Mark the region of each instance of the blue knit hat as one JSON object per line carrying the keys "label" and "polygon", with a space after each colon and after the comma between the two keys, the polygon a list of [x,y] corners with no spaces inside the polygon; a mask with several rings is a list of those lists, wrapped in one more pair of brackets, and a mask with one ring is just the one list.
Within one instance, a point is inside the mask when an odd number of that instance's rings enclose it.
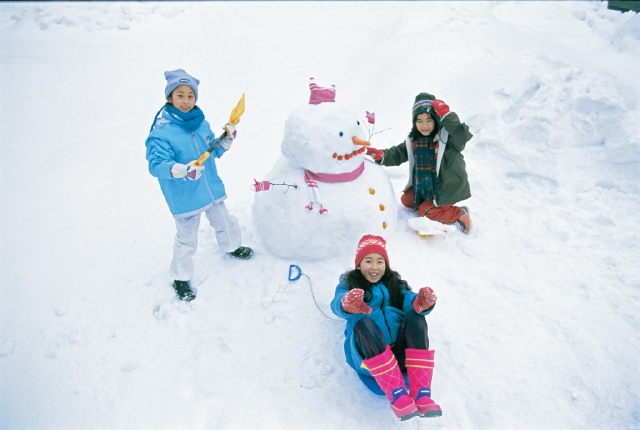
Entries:
{"label": "blue knit hat", "polygon": [[167,85],[165,89],[165,98],[168,98],[172,91],[176,88],[181,85],[185,85],[189,86],[193,90],[196,102],[198,98],[198,86],[200,81],[187,73],[182,69],[179,69],[171,71],[165,71],[164,75],[167,81]]}

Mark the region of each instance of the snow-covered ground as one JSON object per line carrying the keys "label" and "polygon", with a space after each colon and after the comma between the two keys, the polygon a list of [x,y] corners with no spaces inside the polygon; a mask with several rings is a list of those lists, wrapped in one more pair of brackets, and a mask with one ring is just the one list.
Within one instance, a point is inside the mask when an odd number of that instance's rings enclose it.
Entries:
{"label": "snow-covered ground", "polygon": [[[640,429],[640,233],[640,16],[607,10],[605,2],[414,2],[0,3],[0,347],[0,429],[372,429],[405,428],[497,429]],[[323,261],[286,260],[269,254],[254,226],[250,183],[265,176],[279,156],[285,120],[295,107],[308,100],[308,80],[312,75],[321,84],[336,84],[338,101],[363,119],[365,110],[376,112],[378,129],[392,128],[371,138],[380,149],[400,142],[410,126],[410,107],[416,94],[425,90],[445,100],[475,133],[465,152],[473,197],[468,201],[476,227],[469,237],[455,231],[441,240],[422,241],[408,225],[409,212],[400,208],[396,233],[388,238],[391,264],[416,289],[430,284],[438,295],[438,307],[428,318],[432,346],[437,352],[432,395],[443,408],[442,418],[398,423],[383,398],[369,392],[343,360],[343,322],[328,319],[315,306],[307,277],[288,282],[289,264],[298,264],[309,278],[319,305],[326,313],[340,274],[352,266],[353,252]],[[233,260],[218,251],[213,233],[203,221],[196,261],[197,299],[190,303],[176,301],[168,272],[175,228],[156,181],[147,171],[144,142],[154,114],[163,103],[164,71],[183,68],[201,80],[199,105],[215,129],[221,127],[241,94],[246,93],[246,107],[233,148],[217,163],[229,195],[227,206],[241,221],[244,243],[257,251],[250,261]],[[407,177],[407,166],[386,169],[398,198]]]}

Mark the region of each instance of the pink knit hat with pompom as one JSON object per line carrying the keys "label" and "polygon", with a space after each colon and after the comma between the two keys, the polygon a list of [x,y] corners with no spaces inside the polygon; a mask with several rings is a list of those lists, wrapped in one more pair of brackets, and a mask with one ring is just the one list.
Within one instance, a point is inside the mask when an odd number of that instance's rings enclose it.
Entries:
{"label": "pink knit hat with pompom", "polygon": [[364,235],[360,240],[356,250],[355,265],[356,269],[360,263],[365,256],[371,253],[377,253],[381,254],[384,258],[386,262],[387,266],[389,266],[389,260],[386,249],[386,241],[382,237],[374,235]]}

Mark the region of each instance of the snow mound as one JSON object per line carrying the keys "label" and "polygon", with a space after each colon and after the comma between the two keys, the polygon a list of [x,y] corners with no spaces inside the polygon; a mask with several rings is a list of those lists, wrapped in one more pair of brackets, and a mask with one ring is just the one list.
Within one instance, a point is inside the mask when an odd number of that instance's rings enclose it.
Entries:
{"label": "snow mound", "polygon": [[114,29],[127,30],[135,23],[148,21],[155,16],[166,18],[173,18],[184,12],[188,6],[183,3],[164,2],[158,3],[100,2],[93,3],[73,2],[50,2],[52,3],[26,4],[16,4],[8,8],[3,6],[3,12],[9,16],[3,16],[2,23],[3,30],[10,26],[19,27],[38,27],[41,31],[56,28],[73,27],[82,28],[87,31],[108,30]]}
{"label": "snow mound", "polygon": [[620,51],[635,50],[640,50],[640,15],[634,13],[633,16],[627,21],[616,28],[611,42],[618,47]]}
{"label": "snow mound", "polygon": [[417,231],[421,235],[432,235],[452,233],[452,232],[456,231],[456,227],[453,225],[446,225],[429,219],[425,217],[413,217],[408,219],[408,223],[410,227]]}

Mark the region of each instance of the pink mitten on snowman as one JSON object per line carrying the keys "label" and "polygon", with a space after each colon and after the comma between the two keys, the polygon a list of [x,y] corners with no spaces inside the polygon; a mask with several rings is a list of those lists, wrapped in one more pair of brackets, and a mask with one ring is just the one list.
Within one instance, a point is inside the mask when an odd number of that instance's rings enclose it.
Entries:
{"label": "pink mitten on snowman", "polygon": [[250,187],[252,191],[256,192],[265,191],[270,189],[270,182],[267,180],[260,181],[258,182],[254,177],[254,183]]}

